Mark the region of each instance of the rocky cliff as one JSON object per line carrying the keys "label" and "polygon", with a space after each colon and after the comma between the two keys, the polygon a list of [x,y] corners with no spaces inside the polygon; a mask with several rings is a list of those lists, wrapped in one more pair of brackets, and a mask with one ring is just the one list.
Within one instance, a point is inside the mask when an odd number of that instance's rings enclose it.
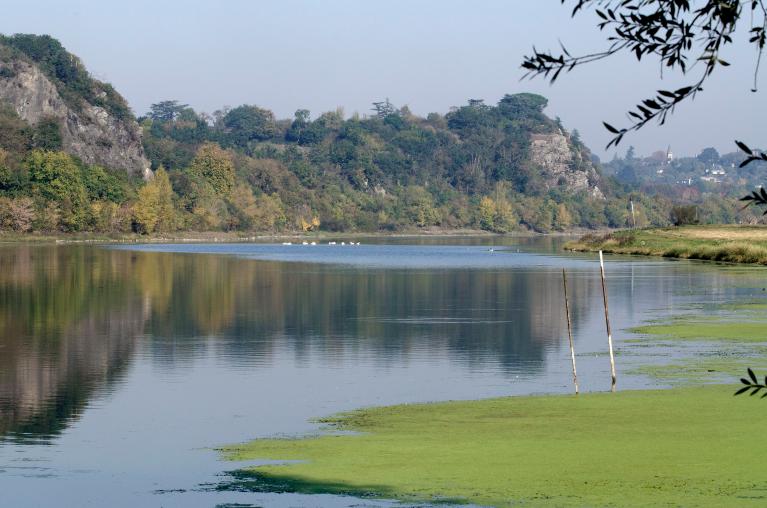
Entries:
{"label": "rocky cliff", "polygon": [[[76,106],[65,100],[53,80],[33,60],[23,57],[19,52],[5,51],[0,60],[0,100],[12,108],[21,119],[33,126],[42,120],[54,120],[59,124],[63,150],[78,157],[86,164],[96,164],[115,169],[120,169],[134,175],[151,176],[150,164],[144,153],[141,140],[141,130],[134,118],[129,114],[124,118],[118,118],[103,107],[91,103],[78,97]],[[105,95],[105,91],[97,90],[94,96]]]}
{"label": "rocky cliff", "polygon": [[564,134],[560,132],[548,134],[535,134],[531,136],[530,145],[530,161],[539,168],[545,183],[548,188],[561,186],[570,191],[575,192],[587,190],[592,196],[603,199],[604,195],[596,184],[599,177],[596,169],[590,160],[585,159],[583,152]]}

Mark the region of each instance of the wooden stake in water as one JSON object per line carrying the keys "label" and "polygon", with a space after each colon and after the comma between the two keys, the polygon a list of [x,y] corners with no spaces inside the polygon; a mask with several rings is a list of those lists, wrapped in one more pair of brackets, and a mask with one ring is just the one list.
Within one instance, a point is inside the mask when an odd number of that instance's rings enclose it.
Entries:
{"label": "wooden stake in water", "polygon": [[579,387],[577,378],[576,363],[572,333],[571,324],[567,286],[567,281],[565,269],[563,268],[562,272],[563,276],[563,282],[566,314],[568,333],[572,364],[573,378],[576,396],[579,392]]}
{"label": "wooden stake in water", "polygon": [[600,263],[601,281],[603,296],[604,307],[609,350],[611,369],[611,391],[616,392],[616,372],[612,339],[609,317],[607,292],[605,282],[605,274],[602,250],[599,251]]}

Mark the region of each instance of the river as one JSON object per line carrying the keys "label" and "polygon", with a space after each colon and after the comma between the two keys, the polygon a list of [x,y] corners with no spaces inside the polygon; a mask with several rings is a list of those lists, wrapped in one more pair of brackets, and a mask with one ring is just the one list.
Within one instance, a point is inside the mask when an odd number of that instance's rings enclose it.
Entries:
{"label": "river", "polygon": [[[339,496],[220,491],[216,489],[238,465],[220,461],[214,447],[259,437],[304,434],[319,430],[311,418],[371,405],[572,391],[571,372],[562,288],[562,267],[568,271],[574,337],[581,388],[585,391],[609,390],[610,378],[598,262],[593,255],[563,254],[559,238],[360,238],[361,244],[311,245],[230,244],[8,245],[0,247],[0,506],[320,506],[324,507],[389,506],[387,502]],[[636,343],[625,329],[701,304],[751,297],[765,285],[749,268],[688,261],[606,257],[607,282],[620,389],[663,387],[654,380],[630,373],[634,367],[689,354],[689,347]]]}

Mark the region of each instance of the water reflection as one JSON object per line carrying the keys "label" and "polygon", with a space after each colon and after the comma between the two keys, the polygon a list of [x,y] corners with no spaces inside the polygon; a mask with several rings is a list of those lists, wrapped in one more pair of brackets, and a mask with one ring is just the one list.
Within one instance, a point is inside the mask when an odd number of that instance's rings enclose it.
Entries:
{"label": "water reflection", "polygon": [[40,439],[46,440],[58,434],[72,418],[77,417],[97,390],[107,389],[125,372],[135,346],[135,337],[142,331],[145,312],[138,294],[126,284],[125,265],[120,263],[120,257],[106,256],[90,249],[35,247],[24,246],[0,249],[0,435],[23,441]]}
{"label": "water reflection", "polygon": [[[233,368],[268,365],[279,351],[290,351],[296,363],[340,364],[362,355],[381,366],[407,363],[410,358],[450,358],[452,363],[478,369],[489,362],[510,373],[535,373],[544,367],[547,346],[558,344],[566,328],[561,313],[550,311],[561,307],[560,273],[552,269],[528,270],[442,270],[408,269],[372,270],[324,265],[245,260],[224,256],[131,251],[80,246],[26,246],[0,248],[0,435],[15,441],[51,439],[76,418],[95,394],[110,390],[130,366],[139,346],[160,368],[181,369],[211,350]],[[594,286],[591,282],[575,287],[574,321],[577,327]]]}

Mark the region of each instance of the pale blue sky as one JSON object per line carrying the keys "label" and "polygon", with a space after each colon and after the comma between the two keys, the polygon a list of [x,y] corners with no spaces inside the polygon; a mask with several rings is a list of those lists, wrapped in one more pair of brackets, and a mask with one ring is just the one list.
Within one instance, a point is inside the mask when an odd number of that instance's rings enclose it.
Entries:
{"label": "pale blue sky", "polygon": [[[387,0],[187,1],[5,0],[0,21],[0,33],[48,33],[58,38],[71,51],[79,55],[96,77],[113,83],[139,115],[146,112],[150,103],[175,98],[203,112],[250,102],[273,110],[280,117],[290,117],[297,108],[311,109],[313,116],[341,105],[347,113],[367,113],[371,102],[388,97],[396,105],[408,105],[415,113],[447,112],[450,106],[464,104],[467,98],[482,98],[493,104],[504,94],[525,91],[539,92],[551,99],[547,114],[561,117],[568,128],[578,128],[585,142],[602,157],[609,137],[601,125],[602,119],[619,126],[627,109],[656,90],[681,85],[680,79],[669,77],[660,84],[658,65],[625,58],[597,63],[565,75],[553,87],[540,80],[520,82],[522,57],[535,45],[540,48],[557,48],[560,37],[575,52],[595,50],[604,46],[591,12],[573,19],[558,0]],[[632,143],[642,155],[672,145],[676,153],[696,154],[705,145],[732,152],[736,137],[755,145],[765,144],[762,120],[767,112],[763,93],[750,94],[754,51],[742,42],[728,58],[734,65],[712,81],[695,102],[681,107],[665,127],[650,126],[626,139],[618,150],[622,153]]]}

